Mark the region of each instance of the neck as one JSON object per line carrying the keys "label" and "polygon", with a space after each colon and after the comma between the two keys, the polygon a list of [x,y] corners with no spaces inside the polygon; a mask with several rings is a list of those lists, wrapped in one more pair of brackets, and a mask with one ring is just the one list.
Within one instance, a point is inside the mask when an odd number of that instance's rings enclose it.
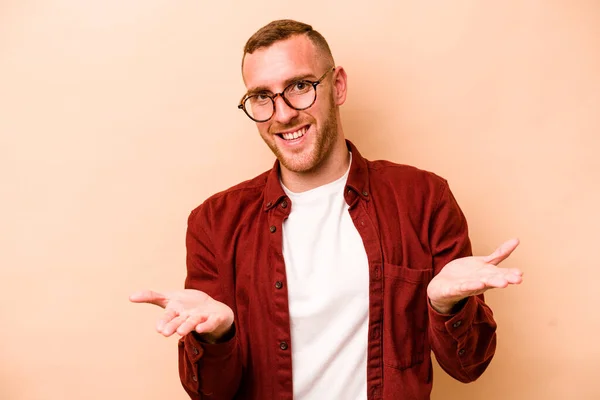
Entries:
{"label": "neck", "polygon": [[334,145],[330,153],[323,162],[311,171],[301,172],[290,171],[281,165],[280,173],[283,184],[291,191],[297,193],[307,191],[332,182],[338,179],[344,175],[349,167],[350,157],[343,135],[338,135],[338,139]]}

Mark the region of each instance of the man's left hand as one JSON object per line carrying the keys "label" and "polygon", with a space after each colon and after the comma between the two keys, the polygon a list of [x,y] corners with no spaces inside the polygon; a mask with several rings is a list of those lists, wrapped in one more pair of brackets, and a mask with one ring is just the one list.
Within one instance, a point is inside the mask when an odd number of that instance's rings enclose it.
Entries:
{"label": "man's left hand", "polygon": [[491,254],[485,257],[477,256],[466,257],[454,260],[447,264],[429,283],[427,292],[432,307],[437,311],[443,314],[450,314],[456,304],[465,298],[483,293],[492,288],[503,288],[511,284],[520,284],[522,280],[522,272],[516,268],[501,268],[497,265],[510,256],[519,244],[519,239],[513,239],[504,243]]}

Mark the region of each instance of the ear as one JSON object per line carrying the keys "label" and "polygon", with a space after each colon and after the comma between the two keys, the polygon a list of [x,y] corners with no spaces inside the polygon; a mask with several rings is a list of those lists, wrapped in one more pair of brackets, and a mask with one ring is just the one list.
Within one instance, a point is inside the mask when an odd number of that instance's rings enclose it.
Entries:
{"label": "ear", "polygon": [[337,66],[333,72],[333,87],[334,101],[337,106],[343,105],[346,99],[347,89],[347,76],[345,71],[343,67]]}

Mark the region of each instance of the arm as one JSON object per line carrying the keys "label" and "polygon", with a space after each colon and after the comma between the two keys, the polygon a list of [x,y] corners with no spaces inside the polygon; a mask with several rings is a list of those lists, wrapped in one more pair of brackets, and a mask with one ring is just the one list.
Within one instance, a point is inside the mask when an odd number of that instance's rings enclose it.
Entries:
{"label": "arm", "polygon": [[[483,293],[452,297],[449,302],[444,302],[453,278],[446,279],[438,275],[444,267],[454,260],[470,257],[472,253],[466,220],[447,184],[444,182],[435,211],[430,222],[430,243],[432,251],[435,277],[428,287],[429,303],[428,309],[430,323],[429,328],[429,336],[432,349],[440,365],[449,375],[462,382],[469,382],[475,380],[484,372],[494,355],[496,344],[496,326],[491,309],[485,304]],[[436,309],[431,305],[436,303]]]}
{"label": "arm", "polygon": [[[179,339],[179,371],[182,384],[191,399],[232,399],[237,391],[241,380],[242,368],[240,345],[235,325],[225,324],[225,329],[213,334],[199,334],[193,331]],[[210,221],[204,205],[190,213],[186,237],[187,257],[187,273],[185,288],[200,290],[215,300],[228,306],[235,312],[234,289],[231,275],[233,271],[219,271],[218,264],[211,238],[208,232],[210,228]]]}

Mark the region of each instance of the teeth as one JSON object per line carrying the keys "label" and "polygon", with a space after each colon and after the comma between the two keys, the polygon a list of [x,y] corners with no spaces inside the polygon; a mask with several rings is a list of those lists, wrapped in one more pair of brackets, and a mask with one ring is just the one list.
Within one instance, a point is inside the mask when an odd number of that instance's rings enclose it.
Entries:
{"label": "teeth", "polygon": [[297,131],[290,133],[283,133],[282,136],[285,140],[291,140],[296,139],[301,137],[306,133],[307,129],[305,126],[304,128],[302,128]]}

